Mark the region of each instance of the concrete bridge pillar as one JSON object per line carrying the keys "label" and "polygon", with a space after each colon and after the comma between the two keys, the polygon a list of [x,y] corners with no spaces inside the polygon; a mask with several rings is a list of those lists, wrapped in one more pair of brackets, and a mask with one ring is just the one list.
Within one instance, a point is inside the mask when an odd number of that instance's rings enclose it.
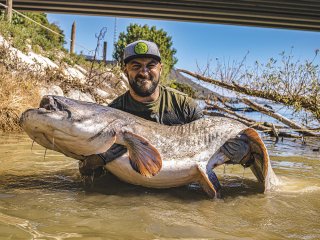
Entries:
{"label": "concrete bridge pillar", "polygon": [[13,0],[6,0],[6,6],[7,4],[6,13],[6,20],[11,23],[12,19],[12,12]]}
{"label": "concrete bridge pillar", "polygon": [[76,31],[76,25],[75,20],[72,25],[71,35],[70,50],[70,54],[73,54],[74,52],[75,45]]}

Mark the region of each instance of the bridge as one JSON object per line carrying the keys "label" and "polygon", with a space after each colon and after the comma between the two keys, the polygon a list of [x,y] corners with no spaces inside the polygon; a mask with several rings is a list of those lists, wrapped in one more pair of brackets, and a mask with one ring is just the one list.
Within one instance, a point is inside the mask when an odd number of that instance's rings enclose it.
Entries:
{"label": "bridge", "polygon": [[[315,31],[320,31],[320,0],[218,0],[13,0],[13,8],[19,11],[37,11],[49,13],[81,14],[90,15],[110,16],[154,19],[209,23],[228,24],[236,25],[278,28],[302,30]],[[0,3],[6,4],[6,2],[12,0],[0,0]]]}

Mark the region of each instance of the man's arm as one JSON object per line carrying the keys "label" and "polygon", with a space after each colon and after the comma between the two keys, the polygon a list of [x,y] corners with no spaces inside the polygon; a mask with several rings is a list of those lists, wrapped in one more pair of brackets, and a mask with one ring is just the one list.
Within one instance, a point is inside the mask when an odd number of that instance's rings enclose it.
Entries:
{"label": "man's arm", "polygon": [[79,170],[82,175],[92,175],[93,172],[95,168],[101,167],[110,162],[114,160],[124,154],[127,150],[124,146],[117,144],[113,144],[110,149],[109,149],[105,152],[104,153],[91,155],[85,158],[84,160],[80,161],[81,162],[79,165]]}
{"label": "man's arm", "polygon": [[[93,184],[94,177],[98,177],[105,174],[104,165],[110,162],[124,154],[127,150],[124,146],[118,144],[114,144],[106,152],[89,156],[84,160],[79,162],[79,171],[82,177],[85,186],[88,187]],[[121,108],[122,106],[124,95],[121,95],[110,103],[108,106],[114,108],[122,110]]]}
{"label": "man's arm", "polygon": [[108,163],[119,157],[125,153],[126,153],[127,149],[123,146],[118,144],[113,144],[110,149],[109,149],[105,152],[104,153],[91,155],[87,157],[82,161],[81,162],[81,167],[79,167],[80,173],[84,175],[90,175],[92,170],[93,170],[98,167],[103,166]]}

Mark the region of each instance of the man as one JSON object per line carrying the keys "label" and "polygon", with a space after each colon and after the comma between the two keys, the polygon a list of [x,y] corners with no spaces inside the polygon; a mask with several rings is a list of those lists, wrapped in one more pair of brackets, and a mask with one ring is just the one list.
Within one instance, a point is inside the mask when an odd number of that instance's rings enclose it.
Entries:
{"label": "man", "polygon": [[[160,85],[160,78],[163,66],[161,62],[161,57],[157,45],[150,41],[139,40],[128,45],[124,50],[124,70],[129,82],[129,90],[124,94],[115,99],[109,106],[115,108],[122,110],[146,119],[152,121],[167,125],[185,124],[203,117],[202,112],[194,100],[188,97],[187,95],[175,90]],[[92,185],[94,177],[104,174],[104,165],[125,153],[127,150],[123,145],[114,144],[108,151],[102,154],[94,155],[88,157],[79,164],[79,170],[83,178],[84,185],[87,187]],[[240,135],[233,139],[228,140],[220,149],[220,156],[229,160],[234,164],[240,164],[247,168],[252,163],[252,159],[248,139],[245,135]],[[212,171],[209,177],[219,197],[220,184],[214,172]]]}
{"label": "man", "polygon": [[[157,122],[161,124],[170,125],[186,124],[202,117],[202,112],[196,102],[185,94],[170,88],[166,87],[160,85],[160,79],[163,66],[161,62],[161,58],[159,50],[156,43],[140,40],[127,45],[124,51],[124,70],[129,82],[129,90],[124,94],[115,99],[109,106],[118,109],[122,110],[151,121]],[[79,170],[85,180],[92,181],[93,177],[99,175],[103,172],[103,166],[107,163],[124,154],[126,150],[122,145],[114,144],[108,151],[102,154],[89,156],[86,160],[80,162]]]}

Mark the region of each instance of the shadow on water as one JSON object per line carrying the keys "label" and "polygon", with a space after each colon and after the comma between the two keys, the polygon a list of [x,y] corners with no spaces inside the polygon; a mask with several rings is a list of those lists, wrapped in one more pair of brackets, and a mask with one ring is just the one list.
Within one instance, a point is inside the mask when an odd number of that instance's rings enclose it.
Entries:
{"label": "shadow on water", "polygon": [[[208,197],[197,184],[193,184],[186,186],[167,189],[156,189],[143,187],[130,184],[121,181],[111,174],[110,173],[94,180],[94,184],[88,188],[84,186],[79,175],[76,171],[74,173],[63,171],[56,171],[42,174],[22,175],[5,174],[1,176],[0,183],[0,188],[7,191],[22,190],[33,190],[56,191],[64,192],[65,191],[84,192],[89,195],[92,194],[115,195],[121,197],[126,197],[146,195],[157,195],[186,200],[195,201],[208,199]],[[221,198],[230,198],[244,196],[256,195],[263,192],[261,185],[257,181],[250,179],[244,179],[237,177],[229,177],[221,181],[222,187]]]}
{"label": "shadow on water", "polygon": [[[121,181],[111,174],[108,174],[96,180],[93,187],[91,189],[87,189],[87,193],[99,193],[108,195],[129,196],[134,196],[147,194],[158,195],[168,195],[168,197],[173,197],[175,198],[194,201],[208,199],[208,196],[206,195],[198,184],[193,184],[186,186],[167,189],[159,189],[149,188],[138,186],[132,185]],[[254,195],[264,192],[260,185],[257,181],[250,179],[243,179],[235,177],[231,177],[222,181],[222,193],[221,191],[222,198],[225,198]]]}
{"label": "shadow on water", "polygon": [[82,187],[81,182],[77,182],[70,176],[64,175],[64,173],[59,172],[55,172],[50,175],[41,174],[27,175],[15,175],[9,174],[1,175],[0,183],[0,187],[5,190],[38,190],[47,190],[60,191],[58,190],[65,191],[81,191]]}

